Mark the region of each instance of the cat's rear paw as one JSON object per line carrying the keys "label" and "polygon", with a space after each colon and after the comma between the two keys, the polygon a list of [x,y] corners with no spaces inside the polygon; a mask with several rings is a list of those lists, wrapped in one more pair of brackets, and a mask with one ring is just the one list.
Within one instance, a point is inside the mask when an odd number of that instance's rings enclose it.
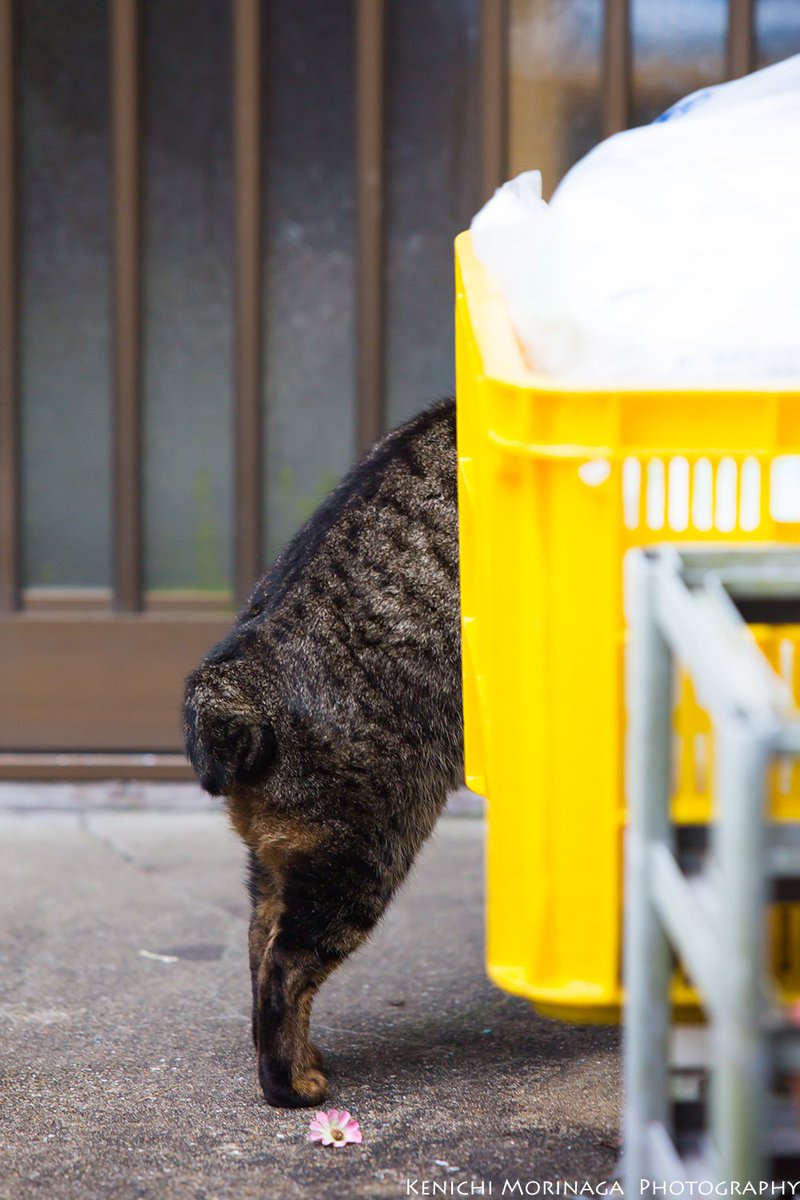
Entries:
{"label": "cat's rear paw", "polygon": [[268,1104],[275,1107],[311,1107],[319,1104],[327,1097],[328,1081],[322,1072],[313,1068],[293,1074],[290,1084],[279,1079],[262,1065],[259,1074],[263,1093]]}

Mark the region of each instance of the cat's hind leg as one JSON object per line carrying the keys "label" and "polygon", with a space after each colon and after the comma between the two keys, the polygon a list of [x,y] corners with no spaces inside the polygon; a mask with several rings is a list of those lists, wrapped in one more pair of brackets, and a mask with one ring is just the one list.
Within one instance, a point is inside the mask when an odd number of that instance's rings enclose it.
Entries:
{"label": "cat's hind leg", "polygon": [[278,918],[282,907],[280,879],[274,871],[266,867],[251,849],[249,856],[248,890],[251,902],[251,912],[248,936],[248,946],[252,996],[252,1034],[254,1045],[258,1045],[258,1026],[257,1022],[259,986],[258,982],[261,965],[277,932]]}
{"label": "cat's hind leg", "polygon": [[256,974],[255,1024],[259,1079],[267,1102],[277,1107],[317,1106],[327,1094],[327,1080],[321,1069],[321,1056],[307,1038],[313,997],[326,977],[367,937],[383,911],[393,889],[386,885],[384,873],[370,856],[358,856],[351,851],[345,855],[328,852],[308,856],[292,864],[283,876],[282,907],[274,936],[268,940]]}
{"label": "cat's hind leg", "polygon": [[328,1085],[319,1052],[309,1041],[308,1034],[311,1006],[317,989],[334,964],[325,967],[309,954],[285,954],[274,946],[265,957],[259,977],[259,1002],[256,1023],[259,1079],[265,1098],[269,1104],[279,1107],[301,1107],[320,1104],[327,1093]]}
{"label": "cat's hind leg", "polygon": [[[274,925],[268,920],[264,921],[264,909],[258,909],[254,903],[249,935],[249,949],[252,995],[252,1034],[254,1045],[258,1049],[259,978],[263,962],[265,976],[271,969],[271,960],[268,954],[268,950],[274,935]],[[308,1042],[308,1058],[312,1067],[320,1073],[324,1073],[324,1059],[321,1051],[315,1044]],[[308,1020],[306,1020],[306,1037],[307,1033]],[[306,1002],[310,1011],[310,1001]],[[319,987],[320,980],[315,984]]]}

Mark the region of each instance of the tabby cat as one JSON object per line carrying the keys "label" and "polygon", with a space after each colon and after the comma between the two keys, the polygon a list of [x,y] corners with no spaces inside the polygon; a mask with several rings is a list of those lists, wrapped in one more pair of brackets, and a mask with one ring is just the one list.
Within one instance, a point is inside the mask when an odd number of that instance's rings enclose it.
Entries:
{"label": "tabby cat", "polygon": [[460,681],[455,405],[451,399],[438,403],[383,439],[342,482],[283,551],[258,585],[227,638],[211,650],[187,681],[184,716],[187,752],[204,789],[226,798],[232,823],[249,848],[251,911],[249,950],[259,1080],[267,1102],[277,1106],[318,1105],[328,1090],[320,1051],[307,1039],[312,999],[324,979],[370,934],[433,827],[449,790],[462,779],[463,738]]}

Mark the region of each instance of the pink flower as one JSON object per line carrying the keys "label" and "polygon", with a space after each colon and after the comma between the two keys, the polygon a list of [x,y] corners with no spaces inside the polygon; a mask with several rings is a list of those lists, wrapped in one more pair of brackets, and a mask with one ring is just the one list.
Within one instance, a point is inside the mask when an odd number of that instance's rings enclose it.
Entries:
{"label": "pink flower", "polygon": [[310,1124],[309,1131],[309,1141],[321,1141],[324,1146],[343,1146],[348,1143],[361,1143],[363,1139],[359,1124],[347,1110],[338,1111],[333,1109],[326,1112],[322,1111],[317,1112]]}

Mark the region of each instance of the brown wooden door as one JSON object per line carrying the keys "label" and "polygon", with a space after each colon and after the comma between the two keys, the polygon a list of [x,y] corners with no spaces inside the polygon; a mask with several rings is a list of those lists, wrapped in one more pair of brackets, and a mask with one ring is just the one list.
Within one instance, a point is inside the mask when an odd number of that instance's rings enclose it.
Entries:
{"label": "brown wooden door", "polygon": [[189,777],[182,753],[180,709],[183,678],[213,642],[222,636],[229,618],[200,609],[125,614],[81,608],[75,595],[62,602],[51,596],[45,609],[32,609],[0,617],[0,714],[0,777],[85,777],[114,775],[171,778]]}
{"label": "brown wooden door", "polygon": [[726,21],[710,21],[704,0],[686,8],[687,21],[667,26],[653,3],[632,22],[631,0],[423,0],[0,0],[0,777],[185,776],[179,718],[182,678],[225,628],[263,566],[350,463],[383,430],[452,388],[452,239],[507,172],[509,144],[512,172],[542,166],[548,195],[565,169],[603,134],[645,120],[689,90],[794,52],[800,44],[800,7],[729,0]]}
{"label": "brown wooden door", "polygon": [[[353,460],[385,428],[452,388],[451,241],[502,172],[504,106],[499,102],[506,6],[473,0],[354,0],[330,5],[304,0],[76,0],[0,0],[0,777],[188,776],[179,729],[182,679],[225,628],[263,566]],[[493,103],[478,123],[481,80]]]}

